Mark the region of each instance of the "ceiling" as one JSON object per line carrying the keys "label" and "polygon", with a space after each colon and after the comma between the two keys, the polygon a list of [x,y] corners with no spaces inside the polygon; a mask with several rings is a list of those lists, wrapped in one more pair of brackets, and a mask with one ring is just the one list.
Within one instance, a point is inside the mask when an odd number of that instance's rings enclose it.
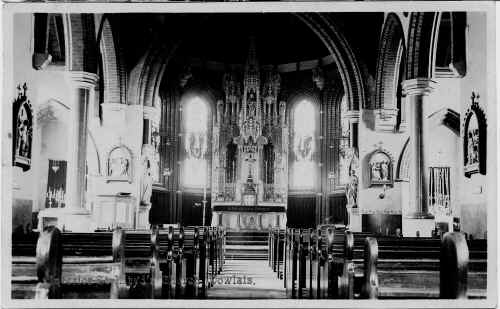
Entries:
{"label": "ceiling", "polygon": [[[180,49],[176,52],[179,57],[194,58],[231,64],[243,64],[247,57],[250,36],[255,36],[256,42],[257,56],[261,64],[280,64],[319,59],[328,55],[328,51],[324,44],[312,30],[294,14],[287,13],[143,13],[128,13],[124,14],[113,14],[112,23],[117,24],[128,68],[131,69],[145,52],[152,42],[160,41],[180,42]],[[368,70],[373,72],[375,68],[380,29],[383,21],[384,13],[332,13],[332,17],[348,41],[353,51],[366,65]]]}

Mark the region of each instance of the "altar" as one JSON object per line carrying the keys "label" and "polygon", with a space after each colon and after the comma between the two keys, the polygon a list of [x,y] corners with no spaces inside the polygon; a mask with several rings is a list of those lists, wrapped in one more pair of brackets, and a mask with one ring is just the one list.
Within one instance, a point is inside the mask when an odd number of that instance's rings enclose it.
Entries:
{"label": "altar", "polygon": [[276,68],[266,68],[262,73],[257,60],[255,42],[251,38],[248,56],[242,80],[238,79],[239,73],[234,71],[225,74],[223,81],[225,99],[217,102],[216,118],[214,122],[212,150],[212,226],[221,225],[231,230],[266,230],[277,227],[286,228],[286,215],[288,179],[288,126],[286,120],[286,102],[278,102],[281,78]]}

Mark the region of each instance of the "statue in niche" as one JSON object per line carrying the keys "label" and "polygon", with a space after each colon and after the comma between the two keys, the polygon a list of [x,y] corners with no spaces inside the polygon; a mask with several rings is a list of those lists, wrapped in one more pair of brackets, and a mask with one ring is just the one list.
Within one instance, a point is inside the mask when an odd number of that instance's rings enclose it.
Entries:
{"label": "statue in niche", "polygon": [[17,156],[28,157],[29,151],[31,137],[29,134],[30,129],[28,116],[27,112],[25,108],[21,108],[17,116],[16,144],[16,152],[15,152]]}
{"label": "statue in niche", "polygon": [[371,156],[368,164],[370,173],[370,180],[372,185],[377,184],[392,184],[392,161],[390,157],[386,153],[382,151],[375,151]]}
{"label": "statue in niche", "polygon": [[479,94],[473,93],[471,97],[472,101],[471,106],[467,112],[464,123],[464,166],[465,176],[468,177],[475,173],[480,173],[486,176],[486,118],[484,113],[479,104]]}
{"label": "statue in niche", "polygon": [[356,175],[355,170],[351,169],[349,172],[349,181],[347,185],[346,186],[346,190],[347,204],[353,207],[357,207],[357,200],[358,188],[359,180],[357,176]]}
{"label": "statue in niche", "polygon": [[155,126],[152,127],[151,139],[151,143],[157,153],[159,150],[160,140],[160,136],[159,129]]}
{"label": "statue in niche", "polygon": [[[472,165],[470,164],[475,164],[479,163],[479,130],[477,126],[477,121],[475,115],[471,120],[467,131],[468,147],[467,164]],[[475,121],[472,120],[474,119]]]}
{"label": "statue in niche", "polygon": [[125,180],[130,182],[132,178],[132,170],[131,165],[132,161],[131,155],[127,148],[123,147],[124,146],[120,146],[115,148],[109,153],[108,160],[108,165],[107,176],[112,180]]}
{"label": "statue in niche", "polygon": [[153,178],[151,166],[151,162],[147,157],[143,162],[143,174],[141,180],[140,205],[146,205],[146,206],[151,204],[152,188],[153,182]]}
{"label": "statue in niche", "polygon": [[25,83],[21,88],[20,84],[17,88],[18,90],[18,96],[13,105],[13,131],[14,135],[13,144],[13,164],[20,167],[25,171],[30,169],[31,163],[32,134],[33,130],[33,115],[31,105],[26,95],[27,87]]}

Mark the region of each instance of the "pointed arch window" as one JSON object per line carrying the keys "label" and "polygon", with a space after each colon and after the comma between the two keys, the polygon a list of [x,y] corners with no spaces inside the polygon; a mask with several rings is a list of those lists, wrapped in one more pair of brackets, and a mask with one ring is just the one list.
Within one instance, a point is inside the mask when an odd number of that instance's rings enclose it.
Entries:
{"label": "pointed arch window", "polygon": [[182,183],[184,187],[201,188],[208,186],[208,162],[207,158],[208,140],[209,109],[206,102],[199,97],[194,97],[187,101],[183,108],[184,145],[185,157],[183,164],[183,172]]}
{"label": "pointed arch window", "polygon": [[293,159],[291,183],[291,187],[294,189],[299,189],[303,190],[312,189],[315,187],[316,168],[315,169],[314,154],[316,151],[316,143],[315,139],[316,129],[316,109],[312,102],[308,100],[301,100],[295,107],[293,111],[293,124],[292,122],[293,138],[292,145]]}

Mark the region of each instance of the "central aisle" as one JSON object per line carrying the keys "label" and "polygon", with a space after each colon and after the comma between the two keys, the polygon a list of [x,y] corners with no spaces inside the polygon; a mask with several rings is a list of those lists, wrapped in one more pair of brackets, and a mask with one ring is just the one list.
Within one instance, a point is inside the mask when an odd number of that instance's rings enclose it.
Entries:
{"label": "central aisle", "polygon": [[286,292],[283,286],[283,281],[278,279],[276,275],[268,265],[268,260],[226,260],[223,269],[222,273],[217,276],[214,286],[208,289],[208,299],[281,299],[286,298]]}

